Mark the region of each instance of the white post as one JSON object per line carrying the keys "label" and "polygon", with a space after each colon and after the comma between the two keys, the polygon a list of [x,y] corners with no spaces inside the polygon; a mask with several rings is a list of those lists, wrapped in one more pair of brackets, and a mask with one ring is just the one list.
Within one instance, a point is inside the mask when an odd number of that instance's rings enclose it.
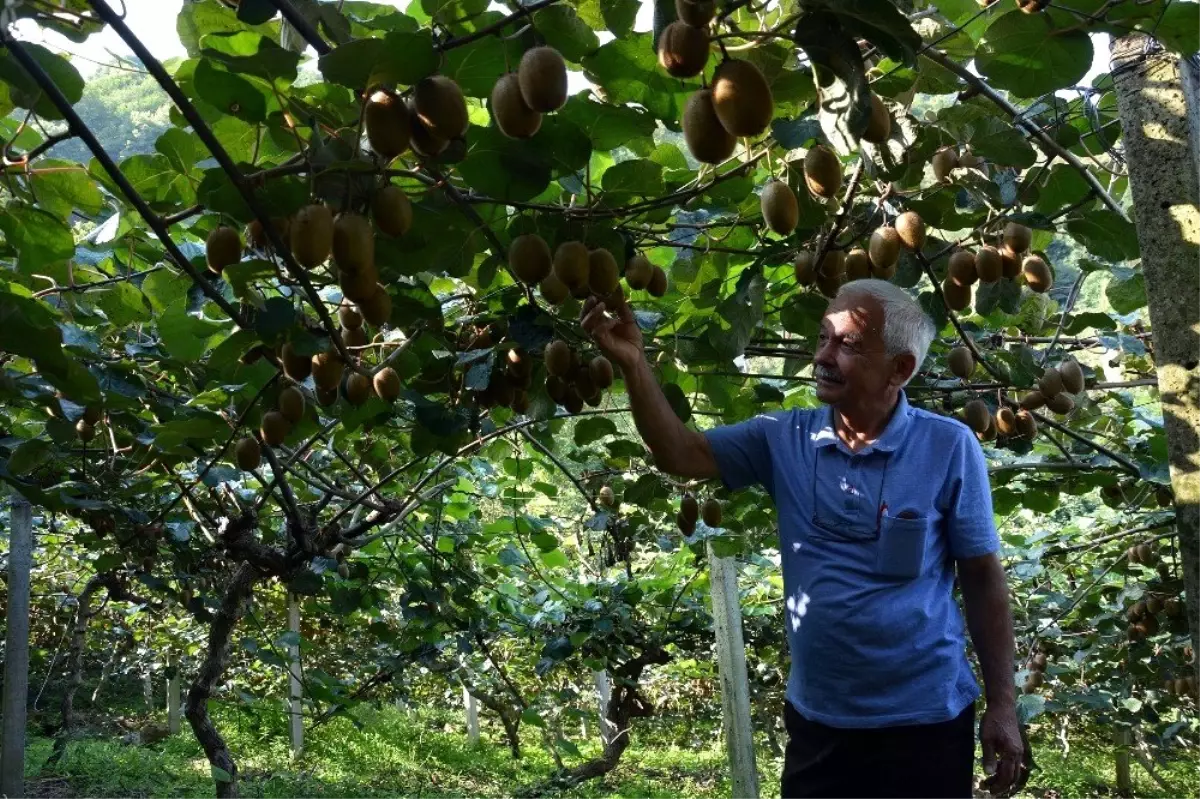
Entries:
{"label": "white post", "polygon": [[723,711],[723,728],[729,759],[734,799],[757,799],[759,790],[753,739],[748,680],[737,577],[737,565],[734,558],[717,558],[709,542],[710,581]]}
{"label": "white post", "polygon": [[30,608],[30,576],[33,552],[32,515],[28,501],[14,492],[10,502],[10,509],[5,660],[4,667],[2,751],[0,755],[0,794],[11,797],[24,796],[25,732],[27,717]]}
{"label": "white post", "polygon": [[168,657],[168,671],[170,675],[167,682],[168,734],[173,735],[178,734],[180,727],[180,683],[178,671],[178,658],[171,653]]}
{"label": "white post", "polygon": [[152,709],[154,705],[153,690],[153,684],[151,672],[147,669],[143,674],[143,688],[144,700],[147,708]]}
{"label": "white post", "polygon": [[480,736],[478,707],[476,699],[465,686],[463,689],[463,698],[466,716],[468,738],[470,745],[477,745],[480,741]]}
{"label": "white post", "polygon": [[[292,758],[299,757],[303,749],[302,685],[300,678],[301,669],[300,650],[297,638],[297,644],[289,647],[289,726]],[[300,606],[296,596],[289,593],[288,614],[289,630],[299,636],[300,628]]]}
{"label": "white post", "polygon": [[607,716],[607,712],[611,694],[611,682],[606,670],[599,670],[592,673],[594,685],[596,690],[599,715],[599,731],[602,742],[606,745],[611,741],[613,731]]}

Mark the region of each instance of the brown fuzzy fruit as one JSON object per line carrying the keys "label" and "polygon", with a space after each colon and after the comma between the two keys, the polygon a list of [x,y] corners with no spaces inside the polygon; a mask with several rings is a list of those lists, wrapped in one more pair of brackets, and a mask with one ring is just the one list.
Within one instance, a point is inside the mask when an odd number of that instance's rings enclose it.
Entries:
{"label": "brown fuzzy fruit", "polygon": [[979,280],[984,283],[993,283],[999,280],[1003,275],[1003,261],[1000,253],[996,248],[989,246],[983,246],[975,254],[975,268]]}
{"label": "brown fuzzy fruit", "polygon": [[883,226],[876,229],[872,234],[869,241],[868,252],[872,265],[877,269],[887,269],[895,266],[899,259],[901,243],[899,235],[896,229],[890,226]]}
{"label": "brown fuzzy fruit", "polygon": [[385,91],[376,91],[371,95],[364,112],[364,122],[368,141],[373,151],[386,161],[390,161],[407,150],[410,144],[412,124],[408,109],[402,100]]}
{"label": "brown fuzzy fruit", "polygon": [[372,197],[371,205],[372,215],[378,228],[387,235],[395,237],[403,236],[411,227],[413,219],[412,204],[406,193],[397,186],[389,184],[377,190]]}
{"label": "brown fuzzy fruit", "polygon": [[292,425],[300,422],[303,417],[305,408],[305,401],[303,393],[297,388],[293,386],[287,386],[279,392],[277,406],[279,411]]}
{"label": "brown fuzzy fruit", "polygon": [[998,433],[1004,436],[1012,436],[1017,432],[1016,415],[1009,407],[1003,407],[997,410],[994,420]]}
{"label": "brown fuzzy fruit", "polygon": [[699,505],[695,497],[691,494],[685,494],[681,500],[681,503],[679,515],[684,519],[694,525],[699,518]]}
{"label": "brown fuzzy fruit", "polygon": [[1164,508],[1169,507],[1174,504],[1174,492],[1169,486],[1161,486],[1156,489],[1155,496],[1157,502],[1159,506]]}
{"label": "brown fuzzy fruit", "polygon": [[682,124],[685,141],[692,156],[701,163],[719,164],[731,156],[736,146],[736,137],[725,129],[716,113],[711,90],[706,88],[698,90],[689,96],[684,109]]}
{"label": "brown fuzzy fruit", "polygon": [[903,245],[909,250],[920,251],[926,241],[926,226],[921,217],[915,211],[907,211],[898,217],[895,224],[895,228]]}
{"label": "brown fuzzy fruit", "polygon": [[610,361],[604,356],[597,356],[588,363],[588,373],[594,386],[599,390],[603,390],[608,388],[612,385],[614,377],[613,367]]}
{"label": "brown fuzzy fruit", "polygon": [[947,271],[948,279],[957,285],[966,287],[975,283],[978,279],[975,255],[965,250],[960,250],[953,253],[949,259]]}
{"label": "brown fuzzy fruit", "polygon": [[272,447],[277,447],[283,443],[291,429],[291,424],[285,416],[279,411],[269,411],[263,415],[260,426],[260,434],[264,442]]}
{"label": "brown fuzzy fruit", "polygon": [[490,98],[490,112],[497,126],[504,135],[516,139],[528,139],[537,133],[542,123],[542,114],[530,108],[526,103],[521,93],[519,78],[516,73],[510,73],[501,77],[494,86]]}
{"label": "brown fuzzy fruit", "polygon": [[547,373],[552,376],[559,377],[564,377],[570,373],[572,365],[572,352],[566,341],[559,339],[555,339],[548,343],[544,352],[544,357]]}
{"label": "brown fuzzy fruit", "polygon": [[308,269],[314,269],[328,259],[332,248],[334,224],[333,216],[328,206],[321,203],[314,203],[301,208],[296,214],[289,227],[289,246],[298,263]]}
{"label": "brown fuzzy fruit", "polygon": [[716,4],[715,0],[675,0],[676,15],[678,19],[690,25],[698,27],[706,27],[715,16]]}
{"label": "brown fuzzy fruit", "polygon": [[681,514],[677,514],[676,521],[678,527],[684,535],[691,535],[695,532],[696,520],[692,519],[692,520],[687,519]]}
{"label": "brown fuzzy fruit", "polygon": [[615,259],[611,252],[605,248],[599,248],[590,251],[588,257],[588,284],[592,293],[601,297],[606,297],[619,288],[619,268]]}
{"label": "brown fuzzy fruit", "polygon": [[1049,367],[1044,370],[1042,377],[1038,381],[1039,390],[1044,398],[1048,401],[1052,399],[1062,392],[1064,387],[1061,374],[1053,367]]}
{"label": "brown fuzzy fruit", "polygon": [[806,184],[812,194],[825,199],[830,199],[836,195],[842,184],[842,166],[840,161],[832,151],[822,145],[817,145],[807,151],[803,163]]}
{"label": "brown fuzzy fruit", "polygon": [[789,235],[796,227],[799,220],[799,209],[796,195],[786,183],[773,178],[763,188],[760,198],[761,213],[768,228],[779,235]]}
{"label": "brown fuzzy fruit", "polygon": [[720,528],[722,523],[723,511],[721,503],[716,498],[708,498],[702,507],[701,516],[706,525],[713,528]]}
{"label": "brown fuzzy fruit", "polygon": [[542,114],[555,111],[564,105],[567,98],[568,82],[566,65],[560,53],[551,46],[539,46],[526,51],[522,57],[518,71],[518,77],[521,94],[527,107]]}
{"label": "brown fuzzy fruit", "polygon": [[1047,407],[1055,413],[1060,415],[1070,413],[1075,407],[1073,396],[1064,392],[1059,394],[1054,397],[1047,400]]}
{"label": "brown fuzzy fruit", "polygon": [[1164,610],[1164,602],[1162,598],[1156,595],[1149,597],[1146,601],[1146,612],[1152,615],[1156,615]]}
{"label": "brown fuzzy fruit", "polygon": [[328,389],[335,388],[340,384],[344,369],[344,364],[335,352],[326,351],[313,356],[311,362],[314,383],[319,387]]}
{"label": "brown fuzzy fruit", "polygon": [[948,178],[951,172],[958,164],[958,155],[956,149],[952,147],[945,147],[936,151],[931,160],[932,167],[935,178],[939,182],[944,181]]}
{"label": "brown fuzzy fruit", "polygon": [[1032,234],[1031,229],[1019,223],[1011,222],[1006,225],[1003,234],[1003,244],[1012,252],[1019,255],[1025,252],[1030,248]]}
{"label": "brown fuzzy fruit", "polygon": [[885,104],[875,93],[871,93],[871,113],[865,130],[861,137],[866,141],[877,144],[883,143],[890,136],[891,128],[891,117]]}
{"label": "brown fuzzy fruit", "polygon": [[346,377],[345,386],[345,395],[347,400],[351,405],[360,406],[370,398],[373,388],[371,379],[364,374],[353,372]]}
{"label": "brown fuzzy fruit", "polygon": [[871,264],[867,251],[861,248],[856,248],[851,250],[846,254],[845,261],[845,274],[847,282],[857,280],[865,279],[871,277]]}
{"label": "brown fuzzy fruit", "polygon": [[984,433],[992,423],[991,413],[985,403],[981,400],[973,400],[964,405],[964,415],[967,423],[970,428],[977,433]]}
{"label": "brown fuzzy fruit", "polygon": [[1142,543],[1135,547],[1138,557],[1138,562],[1147,565],[1153,565],[1157,560],[1157,555],[1152,546],[1147,543]]}
{"label": "brown fuzzy fruit", "polygon": [[560,245],[555,252],[553,264],[553,274],[569,289],[574,290],[587,285],[589,281],[589,251],[583,243],[576,241],[568,241]]}
{"label": "brown fuzzy fruit", "polygon": [[424,124],[416,117],[416,113],[410,104],[409,113],[413,116],[412,123],[412,132],[410,144],[415,154],[426,159],[434,158],[447,150],[450,140],[438,135]]}
{"label": "brown fuzzy fruit", "polygon": [[552,272],[553,260],[549,246],[543,238],[536,234],[524,234],[515,238],[510,245],[508,253],[509,266],[520,281],[530,284],[536,284],[541,282]]}
{"label": "brown fuzzy fruit", "polygon": [[549,303],[554,306],[560,305],[567,300],[570,295],[570,290],[553,272],[539,283],[539,290],[543,298]]}
{"label": "brown fuzzy fruit", "polygon": [[1070,393],[1075,394],[1080,393],[1084,388],[1085,383],[1084,375],[1080,366],[1076,361],[1069,359],[1058,365],[1058,370],[1061,376],[1064,390]]}
{"label": "brown fuzzy fruit", "polygon": [[379,327],[390,321],[392,310],[392,301],[390,296],[381,284],[376,284],[376,289],[359,302],[359,308],[365,320],[375,327]]}
{"label": "brown fuzzy fruit", "polygon": [[975,360],[973,354],[967,347],[961,346],[957,346],[950,351],[948,358],[948,365],[952,373],[961,379],[968,379],[974,371],[975,365]]}
{"label": "brown fuzzy fruit", "polygon": [[1050,289],[1053,284],[1053,278],[1050,268],[1043,259],[1037,256],[1030,256],[1023,261],[1022,269],[1026,283],[1033,292],[1044,293]]}
{"label": "brown fuzzy fruit", "polygon": [[1029,411],[1022,409],[1016,413],[1016,424],[1018,435],[1025,438],[1033,438],[1037,432],[1037,425],[1036,420]]}
{"label": "brown fuzzy fruit", "polygon": [[285,375],[296,382],[302,382],[311,374],[312,361],[310,356],[297,354],[291,342],[287,342],[282,346],[280,357]]}
{"label": "brown fuzzy fruit", "polygon": [[[246,239],[249,246],[253,249],[263,251],[272,249],[273,245],[267,232],[260,220],[254,218],[246,227]],[[270,221],[270,228],[286,245],[289,238],[291,221],[286,217],[273,217]]]}
{"label": "brown fuzzy fruit", "polygon": [[336,403],[338,396],[338,390],[336,386],[328,388],[318,386],[315,393],[318,404],[322,407],[328,407]]}
{"label": "brown fuzzy fruit", "polygon": [[85,444],[93,440],[96,434],[95,426],[84,419],[80,418],[76,423],[75,428],[78,439]]}
{"label": "brown fuzzy fruit", "polygon": [[972,295],[971,288],[960,286],[949,281],[942,281],[941,287],[946,306],[949,310],[957,312],[962,311],[969,307],[971,303]]}
{"label": "brown fuzzy fruit", "polygon": [[794,263],[794,274],[798,284],[804,286],[809,286],[815,284],[817,277],[817,271],[815,263],[815,257],[813,253],[809,251],[802,251],[797,254]]}
{"label": "brown fuzzy fruit", "polygon": [[378,277],[377,270],[373,263],[357,272],[352,272],[347,270],[339,271],[338,276],[338,283],[344,297],[353,302],[361,304],[376,292]]}
{"label": "brown fuzzy fruit", "polygon": [[625,279],[628,286],[631,290],[641,290],[647,288],[653,275],[654,265],[643,255],[638,253],[627,261],[625,271]]}
{"label": "brown fuzzy fruit", "polygon": [[370,223],[361,215],[351,212],[342,212],[335,218],[333,229],[333,258],[340,272],[357,273],[374,266],[374,234]]}
{"label": "brown fuzzy fruit", "polygon": [[253,436],[246,436],[239,440],[235,447],[235,460],[239,468],[244,471],[252,471],[258,468],[261,463],[261,448],[259,442]]}
{"label": "brown fuzzy fruit", "polygon": [[373,380],[374,392],[384,401],[390,403],[397,399],[401,390],[401,382],[398,374],[393,367],[388,366],[381,369],[374,375]]}
{"label": "brown fuzzy fruit", "polygon": [[338,319],[341,327],[347,330],[351,330],[361,328],[363,321],[362,315],[357,311],[353,305],[343,300],[338,309]]}
{"label": "brown fuzzy fruit", "polygon": [[773,115],[773,100],[770,88],[764,76],[757,66],[746,60],[730,59],[720,64],[714,72],[711,85],[714,109],[724,128],[734,136],[757,136],[767,129]]}
{"label": "brown fuzzy fruit", "polygon": [[598,503],[606,507],[612,507],[615,503],[615,495],[613,489],[609,486],[606,485],[601,488],[598,494]]}
{"label": "brown fuzzy fruit", "polygon": [[469,126],[469,116],[465,98],[459,85],[452,79],[443,75],[432,75],[422,79],[413,87],[413,107],[420,122],[434,135],[448,140],[464,136]]}
{"label": "brown fuzzy fruit", "polygon": [[660,266],[654,266],[649,284],[648,283],[647,290],[650,295],[657,298],[664,296],[668,288],[668,280],[665,272]]}
{"label": "brown fuzzy fruit", "polygon": [[361,348],[366,346],[368,342],[368,338],[366,330],[361,327],[356,328],[341,328],[339,333],[344,345],[348,348]]}
{"label": "brown fuzzy fruit", "polygon": [[881,268],[872,264],[872,277],[884,280],[891,280],[895,275],[897,271],[897,267],[894,263],[893,266]]}
{"label": "brown fuzzy fruit", "polygon": [[219,225],[207,236],[205,249],[206,261],[209,269],[216,274],[221,274],[224,268],[238,262],[241,256],[242,246],[241,236],[235,228],[223,225]]}
{"label": "brown fuzzy fruit", "polygon": [[1001,257],[1002,271],[1002,277],[1012,279],[1021,274],[1021,259],[1019,255],[1013,252],[1006,246],[1002,246],[998,251]]}
{"label": "brown fuzzy fruit", "polygon": [[661,33],[658,43],[658,61],[661,67],[674,77],[681,78],[694,77],[703,71],[709,56],[709,37],[706,29],[692,26],[682,21],[676,21],[668,25]]}

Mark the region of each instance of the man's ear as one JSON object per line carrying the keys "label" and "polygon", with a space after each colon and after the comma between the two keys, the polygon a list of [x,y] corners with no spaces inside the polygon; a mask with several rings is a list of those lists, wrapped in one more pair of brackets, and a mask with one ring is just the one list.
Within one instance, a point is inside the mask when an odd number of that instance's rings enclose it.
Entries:
{"label": "man's ear", "polygon": [[904,353],[894,357],[893,362],[893,373],[891,377],[891,383],[898,386],[904,385],[913,374],[917,366],[915,358],[911,353]]}

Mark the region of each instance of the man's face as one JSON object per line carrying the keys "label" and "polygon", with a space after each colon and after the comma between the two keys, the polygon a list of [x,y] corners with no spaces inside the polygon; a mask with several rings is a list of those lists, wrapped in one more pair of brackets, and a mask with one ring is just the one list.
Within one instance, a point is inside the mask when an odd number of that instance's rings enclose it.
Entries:
{"label": "man's face", "polygon": [[822,319],[818,345],[814,358],[814,371],[818,400],[834,406],[856,404],[886,397],[896,373],[895,358],[886,355],[883,338],[884,311],[879,302],[869,295],[850,295],[837,298],[831,303]]}

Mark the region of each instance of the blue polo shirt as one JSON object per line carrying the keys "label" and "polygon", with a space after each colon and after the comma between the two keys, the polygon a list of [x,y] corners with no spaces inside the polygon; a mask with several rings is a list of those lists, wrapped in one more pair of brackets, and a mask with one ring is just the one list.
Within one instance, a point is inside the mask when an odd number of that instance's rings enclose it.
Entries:
{"label": "blue polo shirt", "polygon": [[966,657],[966,627],[952,594],[955,560],[984,555],[998,550],[985,458],[975,437],[963,423],[910,406],[902,391],[893,415],[877,442],[853,454],[835,434],[831,408],[776,412],[706,432],[723,481],[732,490],[755,484],[767,489],[777,505],[785,596],[784,611],[791,658],[787,697],[802,716],[834,727],[863,728],[943,722],[955,717],[980,695]]}

